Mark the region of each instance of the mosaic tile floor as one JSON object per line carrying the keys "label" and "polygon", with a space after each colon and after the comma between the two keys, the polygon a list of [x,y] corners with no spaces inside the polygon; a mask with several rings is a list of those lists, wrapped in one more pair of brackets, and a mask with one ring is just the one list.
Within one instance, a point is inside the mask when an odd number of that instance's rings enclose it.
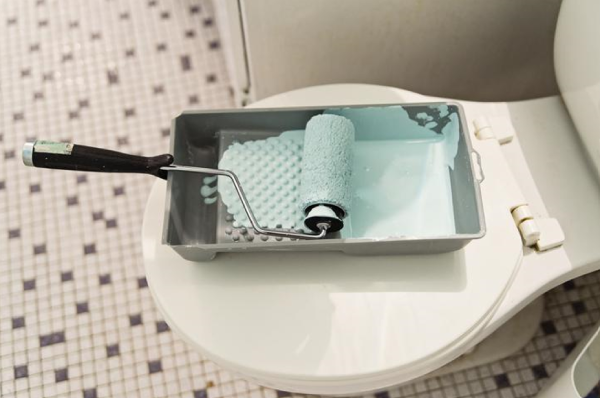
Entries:
{"label": "mosaic tile floor", "polygon": [[[168,146],[169,120],[184,109],[233,107],[211,3],[201,0],[60,0],[4,0],[0,5],[0,251],[0,397],[184,397],[205,398],[236,397],[269,398],[289,396],[286,392],[265,389],[237,378],[196,354],[174,335],[157,311],[148,290],[141,261],[140,230],[143,209],[153,178],[144,176],[87,174],[27,169],[21,164],[20,149],[26,140],[42,138],[80,143],[151,155],[164,152]],[[591,325],[600,319],[600,276],[596,272],[549,292],[544,320],[534,340],[517,355],[499,362],[379,393],[376,397],[532,397]]]}

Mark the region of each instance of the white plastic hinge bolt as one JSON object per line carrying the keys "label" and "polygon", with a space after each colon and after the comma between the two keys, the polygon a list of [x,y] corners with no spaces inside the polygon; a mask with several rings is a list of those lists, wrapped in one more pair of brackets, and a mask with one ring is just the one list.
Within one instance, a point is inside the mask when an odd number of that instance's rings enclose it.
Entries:
{"label": "white plastic hinge bolt", "polygon": [[491,139],[495,138],[494,132],[488,120],[485,116],[480,116],[473,120],[476,138],[480,140]]}
{"label": "white plastic hinge bolt", "polygon": [[505,144],[511,142],[515,134],[515,130],[510,119],[507,117],[492,117],[488,118],[484,116],[480,116],[473,120],[475,131],[475,136],[480,140],[490,139],[494,138],[501,144]]}
{"label": "white plastic hinge bolt", "polygon": [[535,245],[538,251],[544,251],[552,249],[560,246],[564,243],[565,237],[561,227],[557,219],[550,218],[544,218],[536,220],[536,221],[541,232],[541,234]]}
{"label": "white plastic hinge bolt", "polygon": [[526,220],[519,224],[518,227],[525,246],[530,247],[534,246],[538,241],[540,237],[541,232],[535,220]]}

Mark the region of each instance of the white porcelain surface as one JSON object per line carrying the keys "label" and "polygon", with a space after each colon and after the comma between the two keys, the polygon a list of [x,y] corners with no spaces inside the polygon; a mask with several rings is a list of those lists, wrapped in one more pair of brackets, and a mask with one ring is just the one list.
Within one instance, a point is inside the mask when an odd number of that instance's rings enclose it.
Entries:
{"label": "white porcelain surface", "polygon": [[[172,328],[209,358],[230,369],[264,380],[277,380],[295,389],[302,384],[344,385],[345,392],[369,383],[389,384],[391,380],[401,381],[416,377],[446,363],[467,349],[469,341],[489,320],[516,272],[521,259],[521,242],[505,203],[500,176],[494,166],[486,170],[487,179],[482,186],[488,232],[485,238],[470,243],[464,250],[444,255],[426,256],[355,257],[334,253],[280,253],[225,254],[208,263],[193,263],[183,260],[171,249],[160,244],[166,183],[156,182],[148,202],[143,229],[144,256],[148,281],[157,302]],[[401,90],[363,85],[364,89],[338,90],[337,94],[319,95],[298,91],[296,103],[290,95],[261,102],[263,106],[302,106],[312,97],[311,105],[402,102]],[[485,145],[476,144],[485,159]]]}
{"label": "white porcelain surface", "polygon": [[557,25],[554,47],[554,61],[557,80],[565,103],[581,137],[597,169],[600,174],[600,25],[600,1],[594,0],[563,0]]}

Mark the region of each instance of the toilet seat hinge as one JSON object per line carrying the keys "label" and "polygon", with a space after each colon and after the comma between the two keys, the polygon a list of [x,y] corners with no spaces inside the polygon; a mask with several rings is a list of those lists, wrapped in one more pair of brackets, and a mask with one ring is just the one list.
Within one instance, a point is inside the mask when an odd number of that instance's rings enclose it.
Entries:
{"label": "toilet seat hinge", "polygon": [[515,134],[515,130],[510,119],[507,117],[494,116],[494,117],[479,116],[473,120],[476,139],[482,140],[496,138],[500,144],[505,144],[511,142]]}
{"label": "toilet seat hinge", "polygon": [[527,204],[512,209],[511,213],[523,241],[524,246],[531,247],[540,252],[562,246],[565,239],[564,234],[558,220],[551,218],[534,218],[532,211]]}

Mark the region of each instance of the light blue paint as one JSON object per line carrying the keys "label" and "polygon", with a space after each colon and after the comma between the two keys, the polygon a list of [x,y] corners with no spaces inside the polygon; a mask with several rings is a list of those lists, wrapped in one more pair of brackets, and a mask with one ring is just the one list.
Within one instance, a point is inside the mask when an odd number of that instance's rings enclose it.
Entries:
{"label": "light blue paint", "polygon": [[350,211],[353,197],[352,188],[353,147],[355,138],[355,130],[351,121],[344,117],[333,115],[316,115],[307,124],[304,139],[304,146],[301,167],[302,167],[300,189],[301,206],[303,211],[316,204],[329,204],[338,207],[347,215]]}
{"label": "light blue paint", "polygon": [[[349,216],[341,233],[343,238],[431,237],[455,234],[455,229],[450,174],[458,149],[460,126],[457,112],[443,106],[423,106],[432,110],[440,117],[446,118],[444,127],[437,132],[418,124],[431,122],[434,118],[429,115],[416,114],[413,121],[401,106],[363,108],[359,109],[345,108],[328,110],[326,114],[340,115],[352,121],[355,128],[354,158],[352,162],[352,200]],[[257,217],[261,225],[273,226],[279,223],[299,229],[303,215],[300,199],[300,173],[281,175],[277,161],[269,160],[283,148],[291,150],[285,155],[295,159],[302,158],[303,130],[283,132],[279,137],[269,138],[271,146],[257,150],[249,143],[239,144],[230,152],[231,147],[225,153],[218,167],[242,173],[249,163],[267,167],[264,175],[275,173],[288,180],[275,182],[276,188],[264,185],[274,184],[274,180],[249,177],[241,178],[244,189],[250,188],[249,200],[253,208],[260,207]],[[239,206],[237,196],[219,180],[219,192],[228,209],[242,225],[249,226]],[[280,196],[282,190],[298,206],[274,207],[278,199],[270,196],[275,192]]]}

